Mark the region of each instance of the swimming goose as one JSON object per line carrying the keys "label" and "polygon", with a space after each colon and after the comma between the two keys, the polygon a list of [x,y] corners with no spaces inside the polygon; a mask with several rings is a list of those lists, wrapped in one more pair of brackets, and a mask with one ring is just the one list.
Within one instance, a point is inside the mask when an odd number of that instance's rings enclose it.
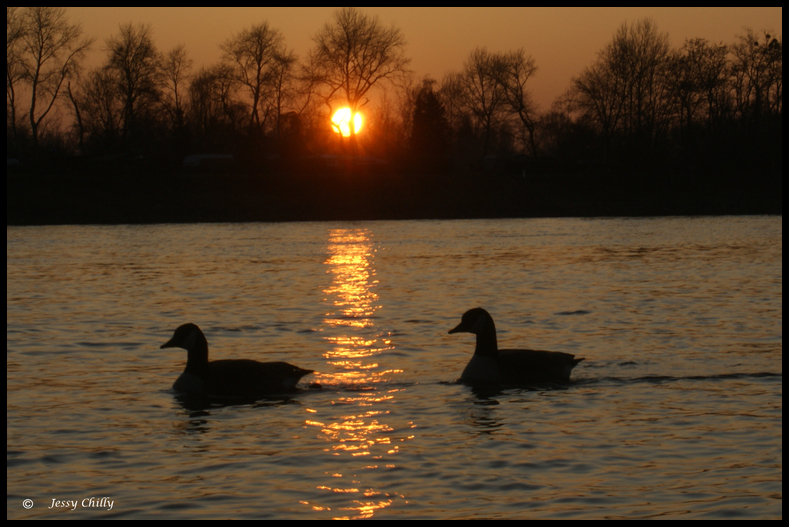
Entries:
{"label": "swimming goose", "polygon": [[188,353],[186,368],[173,385],[174,390],[195,395],[238,396],[243,397],[291,392],[296,390],[295,386],[300,378],[314,371],[300,368],[285,362],[260,362],[252,360],[221,360],[209,362],[207,341],[203,333],[197,325],[188,323],[177,328],[172,338],[160,347],[161,349],[176,347],[186,349]]}
{"label": "swimming goose", "polygon": [[573,354],[557,352],[523,349],[498,349],[495,325],[493,319],[485,309],[475,308],[465,312],[460,323],[448,333],[468,332],[476,335],[476,348],[473,356],[461,375],[462,381],[509,385],[518,385],[549,382],[569,383],[571,370],[584,358],[575,359]]}

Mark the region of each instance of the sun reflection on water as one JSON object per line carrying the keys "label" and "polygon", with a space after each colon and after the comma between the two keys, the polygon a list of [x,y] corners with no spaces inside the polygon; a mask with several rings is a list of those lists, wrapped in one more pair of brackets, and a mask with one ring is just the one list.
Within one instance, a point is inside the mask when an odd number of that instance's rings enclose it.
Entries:
{"label": "sun reflection on water", "polygon": [[331,349],[325,353],[326,360],[345,371],[336,381],[349,381],[358,385],[359,381],[377,382],[381,377],[377,362],[366,360],[393,348],[391,340],[375,327],[375,312],[380,308],[378,296],[374,290],[378,283],[374,266],[375,248],[370,229],[331,229],[328,236],[327,274],[331,275],[331,282],[324,291],[329,309],[324,318],[327,328],[325,340],[331,344]]}
{"label": "sun reflection on water", "polygon": [[324,292],[332,299],[336,310],[327,314],[326,323],[360,328],[373,326],[373,318],[375,311],[381,306],[377,306],[378,296],[372,289],[378,282],[375,278],[373,263],[375,251],[369,230],[365,229],[332,229],[329,234],[328,250],[330,255],[325,263],[329,266],[328,273],[333,275],[332,283]]}
{"label": "sun reflection on water", "polygon": [[[348,456],[350,468],[355,466],[350,460],[370,460],[363,466],[354,468],[356,473],[329,475],[331,479],[317,489],[334,494],[348,494],[351,499],[345,506],[339,507],[337,519],[356,518],[372,518],[375,512],[391,505],[395,499],[405,499],[400,495],[377,491],[362,483],[364,471],[393,468],[400,443],[412,439],[413,435],[399,437],[390,421],[387,405],[394,400],[400,390],[387,383],[403,370],[381,369],[377,356],[395,348],[388,334],[376,326],[376,311],[381,307],[375,289],[378,283],[374,265],[376,248],[370,229],[331,229],[328,236],[326,267],[332,281],[324,290],[327,310],[324,320],[325,341],[330,345],[323,357],[336,369],[329,379],[321,378],[322,383],[341,387],[333,404],[347,407],[348,411],[333,415],[331,421],[323,421],[319,409],[309,410],[312,415],[305,423],[327,441],[325,452],[332,456]],[[314,510],[332,510],[324,504],[301,501]],[[413,423],[406,423],[408,429],[414,428]]]}

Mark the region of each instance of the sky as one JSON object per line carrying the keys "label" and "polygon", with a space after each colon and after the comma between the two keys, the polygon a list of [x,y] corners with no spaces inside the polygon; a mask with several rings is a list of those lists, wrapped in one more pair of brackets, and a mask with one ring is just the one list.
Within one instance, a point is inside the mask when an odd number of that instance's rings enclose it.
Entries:
{"label": "sky", "polygon": [[[542,111],[547,111],[553,101],[569,87],[571,79],[592,63],[620,26],[649,17],[655,21],[660,32],[668,33],[671,45],[679,49],[687,38],[703,38],[716,43],[733,43],[746,27],[758,31],[767,30],[782,36],[782,7],[693,7],[683,8],[671,7],[565,8],[561,7],[459,8],[403,8],[361,7],[363,13],[377,17],[387,26],[394,24],[401,30],[407,42],[406,54],[412,59],[411,68],[419,78],[428,75],[438,80],[448,73],[461,70],[464,62],[474,47],[485,47],[492,52],[504,52],[522,48],[537,61],[538,72],[531,82],[532,95]],[[148,24],[152,27],[155,43],[161,51],[166,51],[181,43],[185,44],[196,70],[220,61],[220,44],[244,29],[263,21],[282,32],[286,45],[302,59],[312,46],[312,38],[331,18],[338,7],[69,7],[67,12],[72,23],[81,23],[86,35],[96,37],[90,64],[98,65],[104,61],[107,37],[118,33],[118,25],[130,22]]]}

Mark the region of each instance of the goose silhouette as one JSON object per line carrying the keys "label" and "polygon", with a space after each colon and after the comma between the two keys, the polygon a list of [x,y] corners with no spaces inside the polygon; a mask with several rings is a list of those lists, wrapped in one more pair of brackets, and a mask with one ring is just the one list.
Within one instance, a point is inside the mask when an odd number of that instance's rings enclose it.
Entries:
{"label": "goose silhouette", "polygon": [[461,380],[471,383],[483,383],[503,385],[525,385],[545,383],[568,383],[572,369],[583,359],[567,353],[526,349],[498,349],[495,325],[492,316],[483,308],[475,308],[465,312],[459,325],[449,331],[450,334],[465,332],[476,334],[476,347],[473,356],[461,375]]}
{"label": "goose silhouette", "polygon": [[296,385],[302,377],[315,371],[298,367],[285,362],[261,362],[245,359],[208,361],[208,342],[198,326],[190,323],[179,326],[169,341],[162,345],[161,349],[174,347],[186,349],[188,353],[187,363],[184,371],[174,383],[173,390],[194,395],[228,396],[235,397],[249,397],[285,393],[297,391]]}

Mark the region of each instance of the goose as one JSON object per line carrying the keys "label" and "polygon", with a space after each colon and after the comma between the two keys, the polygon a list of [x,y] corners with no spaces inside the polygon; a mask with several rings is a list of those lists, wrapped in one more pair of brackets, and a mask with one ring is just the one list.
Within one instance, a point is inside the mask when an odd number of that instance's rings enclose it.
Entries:
{"label": "goose", "polygon": [[576,358],[570,353],[523,349],[498,349],[495,325],[491,316],[484,308],[474,308],[463,314],[460,324],[449,331],[449,334],[468,332],[476,335],[476,348],[473,356],[461,375],[461,380],[472,383],[484,383],[504,385],[516,385],[548,383],[569,383],[571,370],[584,358]]}
{"label": "goose", "polygon": [[198,326],[187,322],[176,329],[172,338],[159,348],[182,348],[188,350],[188,357],[185,369],[173,385],[174,390],[192,395],[203,395],[244,397],[291,392],[296,391],[295,385],[301,378],[315,370],[303,369],[285,362],[260,362],[246,359],[208,361],[208,342]]}

